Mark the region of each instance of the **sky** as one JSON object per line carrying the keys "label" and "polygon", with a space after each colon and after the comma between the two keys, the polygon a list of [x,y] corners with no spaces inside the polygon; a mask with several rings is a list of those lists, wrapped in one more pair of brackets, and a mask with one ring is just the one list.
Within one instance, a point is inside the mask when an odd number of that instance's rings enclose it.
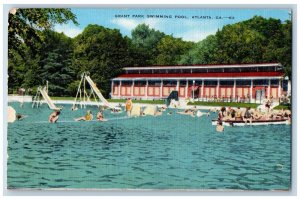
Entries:
{"label": "sky", "polygon": [[[205,38],[209,35],[214,34],[225,25],[235,23],[249,19],[256,15],[268,18],[272,17],[284,21],[290,19],[290,10],[286,9],[263,9],[259,8],[255,9],[206,9],[202,8],[194,9],[147,9],[135,8],[125,9],[93,8],[71,8],[72,12],[77,16],[78,26],[77,26],[72,23],[61,25],[55,25],[54,29],[58,32],[63,32],[70,37],[74,37],[81,33],[88,24],[97,24],[112,29],[119,29],[123,36],[127,36],[131,37],[131,31],[139,24],[144,23],[155,29],[178,38],[181,38],[186,41],[192,41],[197,42]],[[155,15],[163,15],[163,18],[159,17]]]}

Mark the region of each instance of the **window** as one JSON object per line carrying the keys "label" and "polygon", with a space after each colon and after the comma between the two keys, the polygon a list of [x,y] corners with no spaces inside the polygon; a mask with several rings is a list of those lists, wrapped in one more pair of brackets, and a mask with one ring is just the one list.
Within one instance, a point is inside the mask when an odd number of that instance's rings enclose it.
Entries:
{"label": "window", "polygon": [[132,85],[132,81],[122,81],[122,86],[131,86]]}
{"label": "window", "polygon": [[268,80],[253,80],[253,85],[256,86],[265,86],[269,85],[268,81],[269,82]]}
{"label": "window", "polygon": [[167,69],[168,73],[173,73],[171,74],[176,73],[174,74],[178,73],[181,73],[181,69]]}
{"label": "window", "polygon": [[192,72],[195,73],[206,73],[207,71],[207,69],[192,69]]}
{"label": "window", "polygon": [[217,86],[217,81],[207,80],[209,81],[204,81],[204,85],[207,86]]}
{"label": "window", "polygon": [[135,81],[134,84],[136,86],[145,86],[146,85],[146,81]]}
{"label": "window", "polygon": [[177,81],[173,80],[166,80],[164,81],[163,82],[163,86],[176,86],[177,85]]}
{"label": "window", "polygon": [[189,86],[192,86],[194,83],[195,86],[199,86],[202,85],[202,80],[195,80],[193,84],[193,80],[189,80],[188,82]]}
{"label": "window", "polygon": [[218,73],[223,72],[223,68],[208,68],[208,72],[211,73]]}
{"label": "window", "polygon": [[259,67],[258,70],[260,72],[266,72],[275,71],[275,67],[273,66],[269,67]]}
{"label": "window", "polygon": [[241,70],[239,71],[244,72],[257,72],[258,68],[256,67],[243,67],[239,69]]}
{"label": "window", "polygon": [[139,73],[144,74],[152,74],[152,70],[150,69],[144,69],[139,71],[141,72]]}
{"label": "window", "polygon": [[139,74],[139,70],[127,70],[127,74]]}
{"label": "window", "polygon": [[236,83],[236,85],[241,86],[250,86],[251,84],[251,80],[237,80]]}
{"label": "window", "polygon": [[155,81],[153,80],[149,80],[148,83],[149,86],[160,86],[161,85],[161,81],[159,80]]}
{"label": "window", "polygon": [[274,86],[278,86],[279,84],[279,80],[271,80],[271,85]]}
{"label": "window", "polygon": [[221,87],[222,86],[233,86],[234,85],[234,81],[222,80],[220,82]]}
{"label": "window", "polygon": [[240,68],[224,68],[224,72],[231,73],[233,73],[240,72]]}
{"label": "window", "polygon": [[120,82],[121,81],[112,81],[114,86],[119,86]]}
{"label": "window", "polygon": [[191,73],[191,69],[182,69],[182,73]]}
{"label": "window", "polygon": [[182,88],[183,87],[186,86],[187,82],[186,80],[181,80],[179,84]]}

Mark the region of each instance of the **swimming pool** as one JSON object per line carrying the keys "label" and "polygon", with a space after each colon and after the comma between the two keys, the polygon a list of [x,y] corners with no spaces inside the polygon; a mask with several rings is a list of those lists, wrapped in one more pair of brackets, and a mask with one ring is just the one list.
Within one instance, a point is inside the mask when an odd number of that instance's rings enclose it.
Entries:
{"label": "swimming pool", "polygon": [[[291,126],[287,125],[254,126],[236,127],[225,127],[224,133],[217,133],[211,123],[211,118],[216,118],[217,114],[213,112],[209,117],[203,116],[199,118],[176,114],[174,109],[172,116],[165,113],[161,116],[155,117],[150,116],[135,118],[125,118],[125,113],[115,114],[105,111],[104,116],[110,120],[106,122],[74,122],[73,118],[84,116],[85,110],[71,111],[69,105],[65,105],[60,116],[59,123],[53,124],[46,123],[51,110],[45,105],[37,109],[32,109],[30,104],[25,104],[22,109],[17,102],[11,104],[20,113],[28,115],[25,119],[8,125],[8,159],[7,182],[8,188],[58,188],[139,189],[227,189],[250,190],[267,190],[272,189],[286,190],[290,188],[291,180]],[[97,107],[89,107],[95,116]]]}

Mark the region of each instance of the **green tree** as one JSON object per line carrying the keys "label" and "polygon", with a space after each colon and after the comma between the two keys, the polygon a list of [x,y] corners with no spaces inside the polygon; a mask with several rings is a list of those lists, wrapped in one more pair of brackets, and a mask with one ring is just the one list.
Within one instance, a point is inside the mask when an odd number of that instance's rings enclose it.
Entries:
{"label": "green tree", "polygon": [[74,40],[74,54],[73,65],[74,69],[77,74],[77,78],[79,79],[81,73],[86,71],[90,72],[91,77],[103,92],[105,96],[108,96],[110,89],[110,79],[116,76],[122,72],[122,68],[126,66],[132,65],[132,58],[129,57],[132,53],[128,50],[130,50],[130,40],[126,36],[124,39],[118,29],[110,29],[97,25],[88,25],[81,34],[77,36]]}
{"label": "green tree", "polygon": [[45,57],[41,54],[46,54],[48,53],[41,50],[45,48],[44,47],[52,43],[56,45],[53,41],[49,41],[45,42],[46,35],[45,34],[47,30],[51,30],[55,24],[59,24],[66,23],[71,20],[73,23],[78,24],[76,20],[76,16],[72,13],[70,9],[38,9],[31,9],[12,9],[9,14],[8,39],[8,76],[9,74],[8,83],[9,88],[14,89],[21,87],[29,88],[30,87],[35,87],[43,83],[40,74],[42,67],[40,61]]}
{"label": "green tree", "polygon": [[161,32],[154,29],[151,29],[148,25],[144,24],[139,24],[134,30],[133,29],[131,34],[132,36],[132,44],[134,45],[133,50],[135,50],[135,63],[136,63],[141,66],[157,64],[156,61],[156,57],[157,57],[159,53],[157,47],[157,46],[159,42],[165,35],[165,34]]}
{"label": "green tree", "polygon": [[24,49],[19,47],[25,47],[20,44],[24,44],[30,48],[34,51],[44,38],[42,31],[47,30],[53,28],[54,24],[63,24],[71,21],[75,24],[79,24],[76,20],[76,16],[72,13],[70,9],[43,8],[30,8],[26,9],[13,9],[9,12],[9,16],[8,20],[9,24],[8,29],[8,43],[9,55],[13,49],[17,51],[22,54],[24,53]]}
{"label": "green tree", "polygon": [[45,41],[43,46],[40,50],[40,54],[41,58],[40,61],[39,66],[41,66],[39,73],[40,82],[43,86],[47,80],[49,83],[49,91],[50,95],[65,96],[70,95],[70,91],[67,89],[69,84],[72,82],[75,77],[75,73],[72,67],[73,48],[73,44],[72,39],[66,36],[62,33],[58,33],[51,31],[45,31]]}
{"label": "green tree", "polygon": [[179,62],[179,64],[217,64],[217,57],[218,47],[217,40],[216,36],[212,35],[209,35],[203,40],[195,44],[194,48],[191,49],[188,53],[184,54]]}
{"label": "green tree", "polygon": [[166,35],[168,36],[163,37],[157,45],[158,55],[156,59],[156,63],[160,65],[175,65],[179,63],[181,59],[181,57],[185,54],[193,47],[194,43],[192,42],[188,42],[184,41],[180,38],[175,38],[172,36]]}

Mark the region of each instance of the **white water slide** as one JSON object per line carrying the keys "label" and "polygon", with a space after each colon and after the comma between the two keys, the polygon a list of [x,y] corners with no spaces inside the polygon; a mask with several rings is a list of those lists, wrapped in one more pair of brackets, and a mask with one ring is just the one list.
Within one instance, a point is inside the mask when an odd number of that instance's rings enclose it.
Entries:
{"label": "white water slide", "polygon": [[42,88],[40,86],[39,90],[44,99],[48,105],[50,109],[54,110],[58,110],[61,108],[56,107],[56,106],[53,102],[49,96],[47,92],[46,87]]}
{"label": "white water slide", "polygon": [[116,109],[116,107],[115,107],[110,104],[109,103],[103,96],[101,92],[99,90],[96,85],[88,75],[85,75],[85,78],[90,85],[92,89],[103,103],[106,106],[113,109]]}

